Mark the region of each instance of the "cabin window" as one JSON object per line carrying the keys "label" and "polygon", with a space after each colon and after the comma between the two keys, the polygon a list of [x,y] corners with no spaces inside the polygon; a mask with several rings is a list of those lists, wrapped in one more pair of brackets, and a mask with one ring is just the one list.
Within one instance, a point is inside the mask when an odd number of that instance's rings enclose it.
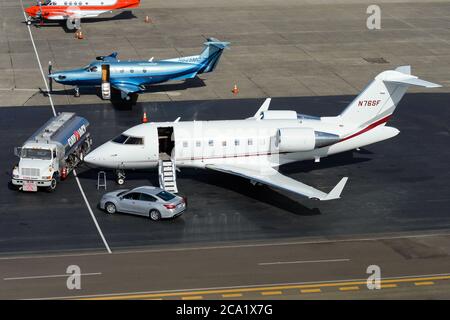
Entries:
{"label": "cabin window", "polygon": [[186,148],[188,147],[188,142],[187,141],[183,141],[183,147]]}
{"label": "cabin window", "polygon": [[253,140],[252,139],[248,139],[248,145],[253,145]]}
{"label": "cabin window", "polygon": [[121,68],[120,73],[124,73],[124,69],[122,69]]}
{"label": "cabin window", "polygon": [[214,141],[213,140],[209,140],[208,143],[208,145],[212,147],[213,145],[214,147]]}
{"label": "cabin window", "polygon": [[67,5],[67,2],[64,2],[64,5]]}
{"label": "cabin window", "polygon": [[201,147],[201,141],[196,141],[196,147]]}
{"label": "cabin window", "polygon": [[130,73],[134,73],[134,69],[130,69]]}
{"label": "cabin window", "polygon": [[222,141],[222,146],[225,147],[227,146],[227,141]]}
{"label": "cabin window", "polygon": [[143,69],[143,73],[146,73],[148,71],[145,69]]}
{"label": "cabin window", "polygon": [[234,144],[235,146],[239,146],[240,145],[240,141],[237,139],[235,139]]}

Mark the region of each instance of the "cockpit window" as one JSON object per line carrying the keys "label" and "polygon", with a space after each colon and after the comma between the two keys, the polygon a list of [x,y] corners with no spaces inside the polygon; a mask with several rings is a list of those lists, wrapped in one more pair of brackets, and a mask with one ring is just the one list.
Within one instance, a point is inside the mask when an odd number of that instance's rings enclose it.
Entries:
{"label": "cockpit window", "polygon": [[97,72],[98,69],[97,66],[93,66],[89,68],[89,71],[92,72]]}
{"label": "cockpit window", "polygon": [[118,136],[111,141],[116,143],[123,144],[129,137],[129,136],[122,134]]}
{"label": "cockpit window", "polygon": [[129,137],[125,142],[125,144],[134,145],[143,145],[143,138],[137,137]]}
{"label": "cockpit window", "polygon": [[112,140],[112,142],[113,142],[121,144],[134,145],[143,145],[144,143],[143,138],[141,137],[136,137],[128,136],[124,134],[121,134]]}

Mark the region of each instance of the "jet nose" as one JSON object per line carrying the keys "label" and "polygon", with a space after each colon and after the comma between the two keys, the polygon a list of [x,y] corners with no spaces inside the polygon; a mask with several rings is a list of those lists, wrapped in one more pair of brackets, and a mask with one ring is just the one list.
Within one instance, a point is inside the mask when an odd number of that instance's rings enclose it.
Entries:
{"label": "jet nose", "polygon": [[84,162],[91,165],[96,167],[113,168],[117,166],[118,160],[117,153],[115,153],[114,147],[111,142],[108,142],[95,149],[86,155],[84,159]]}

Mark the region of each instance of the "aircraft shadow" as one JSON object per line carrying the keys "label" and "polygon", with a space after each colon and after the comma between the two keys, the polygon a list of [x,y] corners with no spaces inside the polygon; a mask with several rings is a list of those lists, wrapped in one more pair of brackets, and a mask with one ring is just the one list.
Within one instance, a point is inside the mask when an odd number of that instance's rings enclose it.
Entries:
{"label": "aircraft shadow", "polygon": [[[111,93],[111,103],[113,107],[119,110],[128,110],[133,106],[137,104],[139,95],[149,93],[162,93],[166,92],[175,91],[186,90],[190,88],[198,88],[206,86],[205,82],[199,77],[196,77],[192,79],[187,79],[179,83],[154,85],[147,87],[145,91],[141,93],[132,95],[130,101],[124,101],[120,96],[120,92],[113,89]],[[100,87],[79,87],[80,95],[96,95],[100,99],[102,99]],[[62,95],[74,95],[75,91],[74,89],[64,89],[60,90],[54,90],[50,93],[55,96]],[[41,88],[40,91],[44,96],[47,96],[47,92]]]}
{"label": "aircraft shadow", "polygon": [[343,166],[348,165],[356,164],[366,162],[373,159],[366,157],[360,157],[356,155],[359,154],[369,155],[374,153],[366,149],[362,149],[359,151],[353,151],[345,152],[338,154],[332,155],[325,158],[321,159],[320,163],[314,163],[314,161],[304,161],[296,162],[288,164],[281,166],[281,172],[285,174],[304,172],[310,172],[319,169],[324,169]]}
{"label": "aircraft shadow", "polygon": [[[98,22],[115,21],[123,20],[138,19],[131,11],[123,11],[111,17],[98,17],[94,18],[82,19],[81,26],[84,24],[94,23]],[[61,28],[67,33],[75,33],[77,29],[69,29],[67,26],[65,21],[45,21],[44,25],[40,25],[38,21],[33,23],[34,27],[38,28],[42,28],[55,27]],[[24,20],[22,23],[27,24]]]}

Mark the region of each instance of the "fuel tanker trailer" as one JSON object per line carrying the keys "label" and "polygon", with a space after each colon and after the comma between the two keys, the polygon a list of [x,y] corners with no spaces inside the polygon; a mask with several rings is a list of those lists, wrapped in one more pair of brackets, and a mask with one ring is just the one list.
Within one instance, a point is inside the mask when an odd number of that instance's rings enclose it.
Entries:
{"label": "fuel tanker trailer", "polygon": [[12,184],[22,191],[36,192],[40,188],[45,188],[49,191],[54,191],[58,183],[66,178],[74,168],[82,162],[86,154],[90,151],[92,144],[92,140],[89,130],[89,123],[85,118],[78,116],[74,113],[62,113],[50,119],[25,142],[21,147],[15,148],[14,152],[20,159],[17,165],[13,168],[12,177]]}

